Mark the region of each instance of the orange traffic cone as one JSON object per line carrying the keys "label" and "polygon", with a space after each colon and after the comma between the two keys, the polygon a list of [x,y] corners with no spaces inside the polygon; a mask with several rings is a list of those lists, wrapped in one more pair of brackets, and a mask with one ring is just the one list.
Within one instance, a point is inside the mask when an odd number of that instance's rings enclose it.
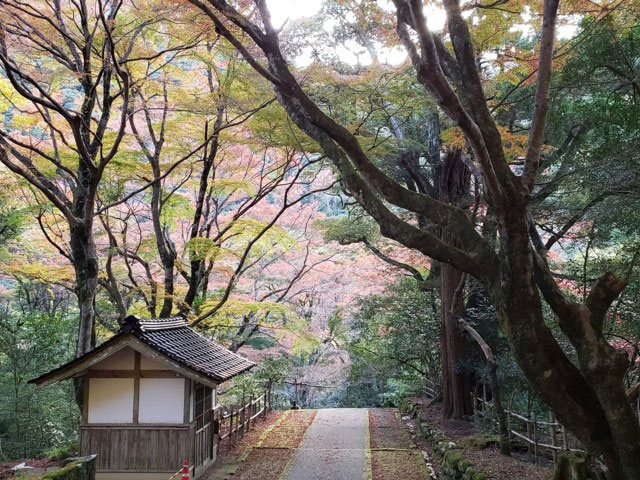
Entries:
{"label": "orange traffic cone", "polygon": [[182,475],[181,476],[182,479],[189,479],[189,466],[188,461],[186,458],[183,463],[183,467],[181,471]]}

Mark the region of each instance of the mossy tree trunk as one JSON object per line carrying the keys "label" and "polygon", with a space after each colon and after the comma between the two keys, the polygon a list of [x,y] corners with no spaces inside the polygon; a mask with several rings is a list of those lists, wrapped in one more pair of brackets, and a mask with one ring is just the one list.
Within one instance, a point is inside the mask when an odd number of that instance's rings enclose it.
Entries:
{"label": "mossy tree trunk", "polygon": [[[472,400],[471,396],[474,389],[474,376],[469,366],[473,353],[473,346],[467,339],[457,322],[457,318],[464,315],[464,298],[460,291],[465,275],[460,269],[448,264],[442,264],[441,269],[441,344],[443,403],[442,413],[445,418],[460,419],[473,413]],[[453,150],[447,154],[442,166],[439,189],[440,200],[449,204],[455,205],[468,197],[470,176],[467,168],[462,161],[460,150]],[[455,237],[442,228],[441,239],[447,244],[456,245]]]}

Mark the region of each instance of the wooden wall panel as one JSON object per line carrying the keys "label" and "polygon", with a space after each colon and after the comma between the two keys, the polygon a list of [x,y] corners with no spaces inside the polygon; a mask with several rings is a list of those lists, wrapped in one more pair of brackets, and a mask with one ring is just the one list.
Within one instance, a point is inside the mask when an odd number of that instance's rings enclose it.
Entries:
{"label": "wooden wall panel", "polygon": [[191,442],[189,426],[154,426],[150,425],[140,426],[124,425],[120,426],[110,425],[100,426],[89,425],[81,427],[81,455],[97,454],[97,471],[135,471],[142,472],[165,471],[178,471],[183,460],[191,457]]}

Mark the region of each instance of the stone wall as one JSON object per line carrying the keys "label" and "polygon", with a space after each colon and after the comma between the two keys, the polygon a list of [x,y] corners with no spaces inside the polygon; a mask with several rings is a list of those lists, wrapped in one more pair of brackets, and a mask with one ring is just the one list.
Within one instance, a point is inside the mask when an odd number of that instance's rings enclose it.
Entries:
{"label": "stone wall", "polygon": [[447,437],[438,429],[429,424],[423,416],[419,405],[410,400],[406,400],[401,407],[402,414],[413,416],[416,420],[418,433],[424,437],[432,448],[432,452],[441,463],[442,470],[447,480],[487,480],[487,475],[477,470],[470,461],[465,458],[462,451],[456,443]]}
{"label": "stone wall", "polygon": [[96,455],[85,457],[78,457],[70,458],[65,461],[66,465],[62,468],[53,472],[50,472],[41,477],[42,480],[95,480],[95,461]]}

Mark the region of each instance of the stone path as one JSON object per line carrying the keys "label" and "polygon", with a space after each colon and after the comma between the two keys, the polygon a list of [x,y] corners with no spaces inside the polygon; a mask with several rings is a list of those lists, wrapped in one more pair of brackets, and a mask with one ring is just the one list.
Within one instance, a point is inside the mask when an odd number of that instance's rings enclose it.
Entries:
{"label": "stone path", "polygon": [[389,408],[359,409],[339,409],[299,410],[287,411],[260,436],[260,440],[253,446],[232,471],[214,471],[209,480],[228,480],[232,474],[234,480],[427,480],[430,476],[421,451],[417,449],[407,429],[401,422],[396,410]]}
{"label": "stone path", "polygon": [[365,474],[368,427],[368,409],[320,409],[313,423],[307,431],[284,478],[288,480],[361,480],[365,478]]}

